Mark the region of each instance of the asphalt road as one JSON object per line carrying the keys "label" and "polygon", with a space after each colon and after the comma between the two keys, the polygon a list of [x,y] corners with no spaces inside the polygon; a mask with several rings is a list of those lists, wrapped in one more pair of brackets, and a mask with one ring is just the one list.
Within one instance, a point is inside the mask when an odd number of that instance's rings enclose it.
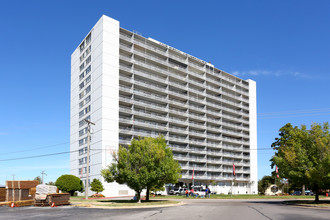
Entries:
{"label": "asphalt road", "polygon": [[250,219],[256,220],[283,219],[297,220],[330,219],[330,210],[291,206],[282,204],[281,201],[259,200],[205,200],[200,199],[196,200],[184,200],[187,204],[180,206],[161,208],[127,209],[100,209],[82,208],[66,206],[60,207],[18,207],[14,208],[4,207],[0,207],[0,219],[36,219],[40,220],[45,219],[77,219],[81,220],[118,219],[122,220],[155,219],[177,219],[192,220],[196,219],[221,220],[231,219],[235,220]]}

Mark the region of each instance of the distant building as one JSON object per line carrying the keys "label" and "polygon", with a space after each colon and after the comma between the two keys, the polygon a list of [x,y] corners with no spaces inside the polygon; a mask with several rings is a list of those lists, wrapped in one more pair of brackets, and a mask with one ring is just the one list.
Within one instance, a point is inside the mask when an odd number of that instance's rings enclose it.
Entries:
{"label": "distant building", "polygon": [[87,127],[85,118],[95,123],[92,129],[90,160],[90,182],[94,178],[101,180],[105,186],[105,196],[134,195],[133,191],[126,186],[115,183],[105,183],[100,174],[100,170],[112,162],[112,152],[117,150],[119,145],[128,145],[132,139],[141,136],[157,136],[162,133],[173,151],[174,157],[182,166],[182,183],[191,183],[193,168],[195,185],[209,185],[212,181],[215,190],[225,193],[231,191],[233,178],[233,163],[236,169],[235,190],[241,194],[257,194],[257,130],[256,107],[256,83],[251,80],[244,80],[220,70],[211,64],[151,38],[146,38],[120,27],[119,21],[103,15],[73,53],[71,57],[71,107],[70,154],[71,173],[85,181],[87,168]]}

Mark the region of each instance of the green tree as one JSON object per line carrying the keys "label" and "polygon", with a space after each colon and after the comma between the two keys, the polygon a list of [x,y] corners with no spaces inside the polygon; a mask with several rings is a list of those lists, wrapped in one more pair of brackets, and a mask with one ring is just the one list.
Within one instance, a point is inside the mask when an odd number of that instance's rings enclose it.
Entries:
{"label": "green tree", "polygon": [[49,182],[45,184],[47,185],[51,185],[55,186],[55,183],[52,181]]}
{"label": "green tree", "polygon": [[309,185],[315,193],[315,202],[319,202],[319,190],[330,188],[330,144],[329,123],[324,123],[323,125],[314,123],[309,131],[304,124],[300,127],[294,127],[289,123],[280,129],[279,137],[274,139],[276,140],[272,145],[273,149],[276,150],[275,154],[271,160],[273,168],[276,164],[279,169],[279,174],[281,177],[288,178],[291,183],[298,185]]}
{"label": "green tree", "polygon": [[173,160],[173,155],[171,149],[166,145],[166,141],[163,136],[155,138],[147,137],[143,138],[133,139],[131,143],[127,148],[120,146],[117,154],[114,154],[114,162],[107,168],[101,171],[102,175],[105,179],[105,181],[110,182],[116,181],[121,184],[125,183],[136,192],[138,201],[140,203],[140,195],[143,189],[147,189],[147,201],[149,198],[149,192],[151,188],[160,188],[166,183],[176,183],[181,176],[180,173],[181,169],[177,161]]}
{"label": "green tree", "polygon": [[36,180],[40,183],[38,184],[42,184],[42,181],[40,176],[38,176],[33,179]]}
{"label": "green tree", "polygon": [[104,188],[101,181],[99,180],[94,178],[90,185],[91,186],[91,190],[97,193],[98,194],[100,192],[104,191]]}
{"label": "green tree", "polygon": [[72,197],[75,191],[83,192],[84,190],[83,182],[77,177],[73,175],[62,175],[56,180],[55,185],[58,189],[64,192],[69,192]]}
{"label": "green tree", "polygon": [[265,176],[260,180],[258,182],[258,190],[261,195],[264,195],[266,190],[270,185],[274,184],[275,181],[273,176]]}

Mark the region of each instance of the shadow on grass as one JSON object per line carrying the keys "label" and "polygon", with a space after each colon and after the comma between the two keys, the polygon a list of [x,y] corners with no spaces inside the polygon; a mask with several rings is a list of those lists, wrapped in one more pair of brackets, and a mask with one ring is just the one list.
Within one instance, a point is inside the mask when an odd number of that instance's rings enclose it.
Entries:
{"label": "shadow on grass", "polygon": [[313,200],[295,200],[293,201],[287,201],[284,203],[295,205],[329,205],[330,207],[330,200],[320,200],[317,202],[316,202]]}

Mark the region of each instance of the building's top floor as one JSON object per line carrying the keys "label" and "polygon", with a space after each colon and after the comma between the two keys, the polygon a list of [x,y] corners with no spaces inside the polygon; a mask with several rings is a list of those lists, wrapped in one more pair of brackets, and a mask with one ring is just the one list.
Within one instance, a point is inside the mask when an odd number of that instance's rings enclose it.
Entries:
{"label": "building's top floor", "polygon": [[[123,28],[119,27],[120,36],[125,37],[133,41],[138,42],[152,46],[156,50],[165,52],[169,51],[168,52],[177,59],[185,60],[189,60],[189,64],[198,69],[206,72],[211,73],[221,78],[225,78],[226,80],[235,84],[240,84],[248,88],[250,80],[245,80],[214,67],[214,65],[209,62],[204,61],[191,55],[177,49],[154,39],[149,37],[148,38],[144,37],[139,33],[130,31]],[[91,42],[91,35],[96,24],[92,29],[80,43],[77,49],[84,47],[86,43]],[[105,15],[103,15],[97,23],[101,22],[104,18],[112,23],[118,23],[120,22]]]}

